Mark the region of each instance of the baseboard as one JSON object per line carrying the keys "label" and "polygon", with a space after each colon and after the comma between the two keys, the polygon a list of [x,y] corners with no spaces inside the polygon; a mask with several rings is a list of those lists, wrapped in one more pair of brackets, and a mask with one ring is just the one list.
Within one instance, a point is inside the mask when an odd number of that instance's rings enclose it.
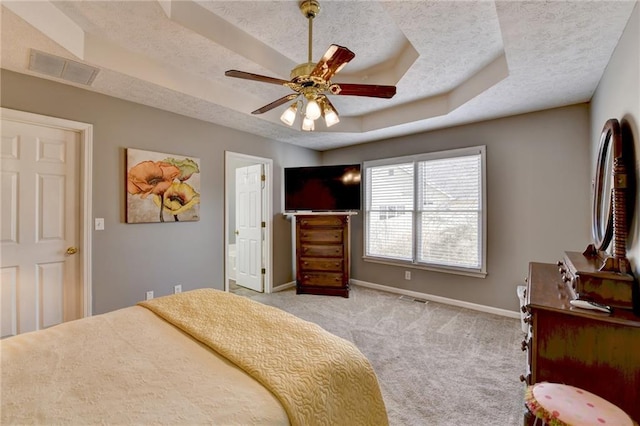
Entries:
{"label": "baseboard", "polygon": [[272,293],[282,291],[288,289],[292,287],[295,287],[296,283],[295,281],[290,281],[292,282],[285,283],[272,288]]}
{"label": "baseboard", "polygon": [[354,279],[351,279],[349,283],[374,289],[408,296],[431,301],[470,309],[483,312],[507,317],[521,319],[521,313],[502,309],[458,300],[424,293],[401,289]]}

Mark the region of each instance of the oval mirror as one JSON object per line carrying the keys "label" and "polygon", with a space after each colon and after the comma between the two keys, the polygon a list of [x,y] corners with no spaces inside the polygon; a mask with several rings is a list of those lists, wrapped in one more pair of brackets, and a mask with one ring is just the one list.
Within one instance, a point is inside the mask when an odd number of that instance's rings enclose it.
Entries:
{"label": "oval mirror", "polygon": [[609,245],[611,241],[613,233],[613,222],[612,193],[614,178],[613,170],[614,154],[614,146],[620,143],[621,137],[620,125],[617,119],[610,119],[605,124],[601,134],[598,157],[595,174],[592,217],[592,235],[595,248],[599,251],[605,251]]}

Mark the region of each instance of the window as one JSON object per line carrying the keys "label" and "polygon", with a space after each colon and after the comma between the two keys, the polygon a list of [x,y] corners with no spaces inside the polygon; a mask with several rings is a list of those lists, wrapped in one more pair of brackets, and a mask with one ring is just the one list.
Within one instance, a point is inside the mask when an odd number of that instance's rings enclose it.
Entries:
{"label": "window", "polygon": [[485,209],[485,146],[365,162],[364,167],[365,227],[365,260],[404,264],[408,263],[421,267],[482,276],[486,276],[485,254],[486,250],[485,233],[486,214]]}

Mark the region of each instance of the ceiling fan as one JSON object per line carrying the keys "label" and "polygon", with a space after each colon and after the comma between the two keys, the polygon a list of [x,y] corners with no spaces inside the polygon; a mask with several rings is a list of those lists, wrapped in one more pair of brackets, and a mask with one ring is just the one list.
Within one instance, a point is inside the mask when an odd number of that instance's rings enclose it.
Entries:
{"label": "ceiling fan", "polygon": [[[288,102],[295,100],[280,118],[286,124],[292,127],[299,109],[303,117],[302,130],[313,131],[315,127],[314,120],[324,117],[327,128],[339,122],[337,111],[328,99],[327,94],[346,96],[359,96],[383,98],[392,98],[396,92],[395,86],[342,83],[333,83],[330,79],[355,57],[354,53],[345,47],[332,44],[317,64],[312,62],[312,22],[321,9],[318,0],[304,0],[299,2],[299,7],[302,13],[308,20],[309,29],[308,44],[308,62],[297,65],[291,72],[291,81],[235,70],[229,70],[225,72],[226,76],[274,84],[282,85],[289,88],[295,92],[278,99],[252,112],[252,114],[262,114]],[[303,115],[301,109],[306,102]]]}

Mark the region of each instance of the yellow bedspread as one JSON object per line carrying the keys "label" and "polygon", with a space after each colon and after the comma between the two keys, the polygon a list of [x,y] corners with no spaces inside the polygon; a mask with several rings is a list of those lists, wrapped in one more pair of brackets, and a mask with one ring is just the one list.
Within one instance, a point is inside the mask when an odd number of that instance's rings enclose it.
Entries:
{"label": "yellow bedspread", "polygon": [[256,380],[222,356],[142,306],[132,306],[115,311],[61,324],[53,327],[0,340],[0,425],[64,425],[83,426],[96,425],[185,426],[208,425],[240,426],[253,425],[286,426],[290,424],[286,411],[275,395]]}
{"label": "yellow bedspread", "polygon": [[153,299],[140,304],[210,347],[247,372],[273,393],[283,405],[293,425],[388,425],[387,415],[376,376],[368,360],[353,344],[326,331],[317,325],[300,319],[279,309],[261,304],[243,297],[211,289],[201,289],[175,295]]}

